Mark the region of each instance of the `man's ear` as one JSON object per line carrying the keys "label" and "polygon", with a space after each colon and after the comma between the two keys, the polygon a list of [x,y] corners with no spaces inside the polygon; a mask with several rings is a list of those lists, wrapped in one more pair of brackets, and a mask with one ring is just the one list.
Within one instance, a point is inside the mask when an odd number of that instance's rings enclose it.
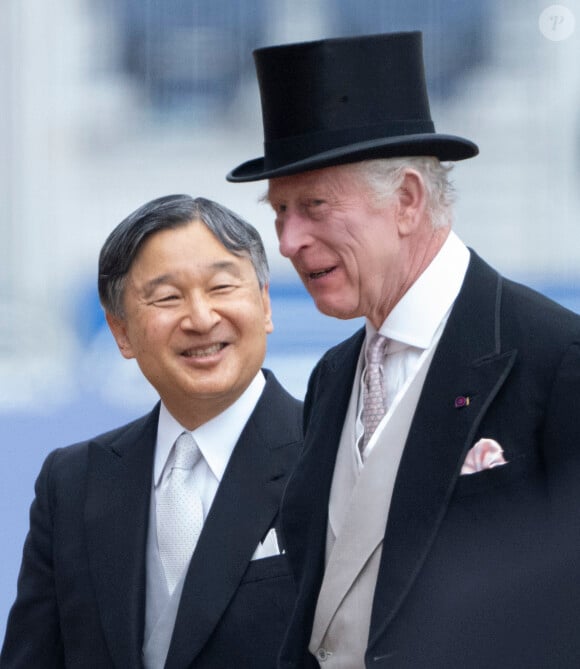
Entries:
{"label": "man's ear", "polygon": [[267,283],[262,289],[262,300],[264,308],[265,321],[265,325],[266,333],[269,334],[273,332],[274,328],[272,317],[272,313],[270,297],[269,292],[269,286]]}
{"label": "man's ear", "polygon": [[418,225],[423,221],[426,208],[427,196],[425,185],[422,176],[416,171],[412,169],[407,169],[402,182],[397,192],[399,205],[399,214],[398,219],[399,231],[401,235],[408,235],[415,231]]}
{"label": "man's ear", "polygon": [[135,357],[133,351],[127,332],[127,327],[125,322],[122,318],[115,316],[109,312],[105,312],[105,317],[108,325],[121,353],[126,359],[131,359]]}

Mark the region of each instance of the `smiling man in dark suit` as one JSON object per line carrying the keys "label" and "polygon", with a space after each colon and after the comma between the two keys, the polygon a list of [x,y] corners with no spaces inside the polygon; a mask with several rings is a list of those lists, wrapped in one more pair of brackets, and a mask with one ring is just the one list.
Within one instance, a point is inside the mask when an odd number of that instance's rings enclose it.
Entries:
{"label": "smiling man in dark suit", "polygon": [[396,669],[550,669],[580,667],[579,511],[580,507],[580,318],[527,288],[505,279],[465,246],[452,230],[452,191],[445,162],[472,158],[479,150],[469,139],[435,133],[427,98],[419,33],[396,33],[268,47],[255,52],[264,124],[265,156],[237,166],[227,177],[235,182],[269,179],[268,199],[274,210],[281,254],[289,258],[321,312],[343,319],[365,316],[365,328],[324,355],[311,376],[305,403],[305,445],[284,496],[282,519],[289,561],[297,580],[297,603],[280,658],[280,668],[327,667],[331,669],[389,668]]}
{"label": "smiling man in dark suit", "polygon": [[131,214],[111,233],[99,255],[99,293],[110,327],[123,357],[135,359],[162,400],[149,415],[85,442],[51,453],[38,478],[15,602],[10,614],[0,662],[1,669],[88,668],[209,669],[240,667],[272,669],[295,596],[279,534],[278,509],[282,491],[301,444],[301,405],[280,386],[271,372],[262,370],[268,333],[272,332],[268,267],[263,245],[256,230],[224,207],[205,199],[179,195],[156,199]]}

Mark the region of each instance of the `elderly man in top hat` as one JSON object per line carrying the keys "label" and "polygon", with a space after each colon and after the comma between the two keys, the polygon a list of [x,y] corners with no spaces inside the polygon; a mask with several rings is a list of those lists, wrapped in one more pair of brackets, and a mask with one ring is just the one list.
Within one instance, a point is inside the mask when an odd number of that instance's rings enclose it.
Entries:
{"label": "elderly man in top hat", "polygon": [[580,667],[579,635],[578,504],[580,457],[580,317],[498,274],[452,232],[452,199],[446,162],[473,158],[479,151],[470,140],[436,133],[430,116],[419,33],[398,33],[268,47],[255,51],[265,131],[265,156],[242,164],[227,176],[231,182],[269,179],[268,199],[274,210],[281,254],[289,258],[321,312],[341,319],[365,316],[365,327],[325,354],[311,375],[305,405],[305,446],[285,494],[281,519],[289,557],[298,585],[298,601],[279,661],[279,667],[459,669]]}

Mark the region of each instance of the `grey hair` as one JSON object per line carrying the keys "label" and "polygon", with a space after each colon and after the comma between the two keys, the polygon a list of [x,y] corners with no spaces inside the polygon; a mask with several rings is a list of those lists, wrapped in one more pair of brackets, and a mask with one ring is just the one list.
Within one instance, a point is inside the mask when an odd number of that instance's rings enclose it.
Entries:
{"label": "grey hair", "polygon": [[370,190],[378,207],[393,197],[403,180],[406,169],[413,169],[421,175],[427,192],[427,211],[434,230],[452,224],[452,208],[455,198],[455,193],[449,178],[449,173],[454,165],[441,163],[437,158],[429,156],[418,157],[408,157],[366,160],[351,165],[352,173],[359,177]]}
{"label": "grey hair", "polygon": [[124,317],[123,302],[126,278],[144,242],[152,235],[163,230],[181,227],[195,221],[200,221],[209,229],[228,251],[236,255],[248,257],[254,267],[260,288],[267,286],[270,277],[268,263],[262,240],[256,229],[236,214],[218,203],[199,197],[195,199],[188,195],[179,194],[166,196],[155,199],[141,206],[122,221],[109,235],[100,252],[98,270],[98,290],[101,303],[105,310],[120,318]]}

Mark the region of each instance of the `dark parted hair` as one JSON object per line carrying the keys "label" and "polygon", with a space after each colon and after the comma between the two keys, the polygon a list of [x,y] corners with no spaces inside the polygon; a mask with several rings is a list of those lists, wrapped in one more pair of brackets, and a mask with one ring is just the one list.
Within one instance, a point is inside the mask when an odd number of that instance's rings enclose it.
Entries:
{"label": "dark parted hair", "polygon": [[120,318],[124,317],[123,300],[126,278],[144,242],[152,235],[163,230],[181,227],[195,221],[200,221],[211,231],[227,250],[236,255],[248,257],[254,267],[261,289],[269,283],[269,269],[265,250],[260,236],[255,228],[229,209],[213,201],[201,197],[193,198],[188,195],[178,194],[160,197],[141,206],[127,217],[111,232],[100,251],[98,271],[98,290],[101,303],[105,310]]}

